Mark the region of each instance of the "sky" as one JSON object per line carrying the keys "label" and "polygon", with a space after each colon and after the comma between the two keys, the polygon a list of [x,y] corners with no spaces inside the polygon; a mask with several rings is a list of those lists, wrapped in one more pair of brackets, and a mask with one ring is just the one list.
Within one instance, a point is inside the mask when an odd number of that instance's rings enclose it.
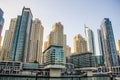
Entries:
{"label": "sky", "polygon": [[44,40],[45,40],[47,35],[49,34],[52,29],[52,24],[57,23],[55,22],[60,22],[63,24],[64,28],[64,32],[67,36],[67,43],[72,49],[72,53],[73,51],[73,38],[76,34],[80,34],[84,37],[85,37],[84,28],[84,24],[86,24],[89,28],[93,30],[95,39],[96,53],[97,54],[99,54],[99,47],[98,42],[97,29],[101,28],[100,27],[101,22],[103,19],[104,18],[108,18],[111,20],[113,28],[114,35],[115,37],[115,41],[119,39],[120,39],[120,0],[0,0],[0,7],[4,12],[4,17],[5,21],[4,26],[2,33],[3,38],[4,38],[5,32],[9,27],[11,18],[15,18],[18,16],[16,15],[21,15],[22,11],[22,9],[24,6],[30,8],[32,12],[33,16],[33,19],[38,18],[41,20],[42,24],[44,27]]}

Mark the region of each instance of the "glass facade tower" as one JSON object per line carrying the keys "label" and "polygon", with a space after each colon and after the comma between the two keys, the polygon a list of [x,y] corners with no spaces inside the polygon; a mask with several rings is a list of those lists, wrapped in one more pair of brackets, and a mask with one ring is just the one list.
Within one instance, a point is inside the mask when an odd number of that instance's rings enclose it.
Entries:
{"label": "glass facade tower", "polygon": [[85,33],[87,44],[87,48],[88,52],[90,52],[94,54],[94,56],[96,52],[95,51],[95,47],[94,34],[92,30],[87,27],[85,26],[87,25],[84,25],[85,29]]}
{"label": "glass facade tower", "polygon": [[32,16],[33,18],[30,8],[26,8],[24,7],[22,11],[22,15],[20,16],[18,16],[15,30],[13,40],[11,51],[10,55],[10,59],[13,61],[19,61],[26,62],[26,60],[28,52],[29,41],[30,37],[30,33],[32,21]]}
{"label": "glass facade tower", "polygon": [[100,57],[101,55],[100,60],[101,65],[104,65],[104,50],[103,41],[101,29],[99,29],[97,30],[98,36],[98,41],[99,45]]}
{"label": "glass facade tower", "polygon": [[104,62],[105,66],[111,67],[112,66],[118,66],[119,65],[117,51],[116,52],[116,47],[114,37],[112,26],[111,21],[110,22],[109,18],[104,18],[101,25],[101,29],[102,39],[102,43],[103,43],[101,47],[103,47],[101,48],[105,50],[103,50],[104,52],[104,59],[105,61]]}
{"label": "glass facade tower", "polygon": [[4,14],[1,8],[0,9],[0,35],[1,35],[3,27],[4,21],[3,14]]}
{"label": "glass facade tower", "polygon": [[[4,13],[0,7],[0,45],[1,45],[2,37],[1,35],[4,23],[3,13],[4,15]],[[1,49],[1,46],[0,47]]]}

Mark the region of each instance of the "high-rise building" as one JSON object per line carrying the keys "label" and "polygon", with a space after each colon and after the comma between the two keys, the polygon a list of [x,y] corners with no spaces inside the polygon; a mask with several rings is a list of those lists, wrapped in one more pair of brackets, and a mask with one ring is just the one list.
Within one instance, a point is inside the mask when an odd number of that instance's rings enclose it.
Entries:
{"label": "high-rise building", "polygon": [[95,47],[94,34],[92,30],[87,27],[85,26],[87,25],[84,25],[85,29],[85,33],[87,44],[87,48],[88,52],[90,52],[94,54],[94,56],[96,52],[95,51]]}
{"label": "high-rise building", "polygon": [[10,29],[6,30],[4,39],[2,49],[2,60],[10,61],[9,60],[10,56],[10,52],[13,39],[13,37],[15,29],[17,19],[16,18],[12,18],[10,24],[9,28]]}
{"label": "high-rise building", "polygon": [[44,29],[42,25],[40,20],[36,18],[34,21],[33,19],[33,21],[31,29],[30,41],[29,50],[28,59],[27,57],[28,61],[28,62],[32,62],[36,61],[40,63],[41,63],[42,52],[43,38],[43,31]]}
{"label": "high-rise building", "polygon": [[64,43],[63,39],[64,41],[63,37],[64,39],[64,32],[63,25],[59,22],[52,25],[52,30],[50,34],[50,41],[49,39],[50,43],[48,44],[53,45],[63,46],[63,41]]}
{"label": "high-rise building", "polygon": [[98,29],[97,31],[98,35],[98,39],[99,47],[100,57],[99,61],[100,60],[99,62],[102,62],[99,64],[104,65],[104,48],[103,43],[104,45],[103,40],[101,29]]}
{"label": "high-rise building", "polygon": [[47,37],[47,39],[45,43],[44,44],[44,50],[47,48],[51,45],[63,46],[64,54],[64,59],[65,61],[66,53],[66,48],[65,50],[66,46],[66,35],[64,34],[64,30],[63,25],[59,22],[58,22],[52,25],[52,31],[50,33]]}
{"label": "high-rise building", "polygon": [[32,16],[33,18],[30,8],[26,8],[24,7],[22,11],[22,15],[18,16],[17,19],[16,26],[13,39],[12,46],[10,54],[10,60],[15,61],[19,61],[26,62],[26,60],[28,53],[29,45],[30,37],[30,33],[32,21]]}
{"label": "high-rise building", "polygon": [[3,15],[4,13],[0,7],[0,45],[1,47],[2,36],[1,35],[3,27],[4,21]]}
{"label": "high-rise building", "polygon": [[43,46],[46,48],[50,46],[50,45],[54,45],[63,46],[64,40],[63,42],[64,38],[63,40],[64,36],[64,34],[63,25],[59,22],[52,25],[52,30],[48,36],[47,35],[47,40],[46,39],[45,45],[46,45],[46,41],[47,43],[49,45],[45,46]]}
{"label": "high-rise building", "polygon": [[104,53],[104,62],[105,66],[111,67],[112,66],[118,66],[119,65],[117,51],[116,52],[116,47],[114,37],[112,26],[111,21],[110,22],[109,18],[105,18],[102,20],[101,29],[102,37],[103,45],[102,46],[104,50],[103,49]]}
{"label": "high-rise building", "polygon": [[74,53],[82,53],[87,52],[87,48],[85,39],[79,34],[77,34],[74,38]]}
{"label": "high-rise building", "polygon": [[44,44],[44,50],[48,48],[49,45],[49,41],[45,41]]}
{"label": "high-rise building", "polygon": [[120,61],[120,40],[117,40],[116,47],[117,45],[117,50],[119,58]]}
{"label": "high-rise building", "polygon": [[68,45],[66,45],[66,56],[65,54],[66,57],[71,55],[71,47]]}

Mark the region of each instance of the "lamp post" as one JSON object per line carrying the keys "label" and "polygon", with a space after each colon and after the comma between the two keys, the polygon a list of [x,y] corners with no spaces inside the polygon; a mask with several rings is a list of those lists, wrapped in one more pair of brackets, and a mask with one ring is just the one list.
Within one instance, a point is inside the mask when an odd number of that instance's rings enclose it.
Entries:
{"label": "lamp post", "polygon": [[111,73],[110,76],[110,80],[113,80],[113,77]]}
{"label": "lamp post", "polygon": [[35,80],[37,80],[38,74],[39,73],[36,73],[36,77]]}

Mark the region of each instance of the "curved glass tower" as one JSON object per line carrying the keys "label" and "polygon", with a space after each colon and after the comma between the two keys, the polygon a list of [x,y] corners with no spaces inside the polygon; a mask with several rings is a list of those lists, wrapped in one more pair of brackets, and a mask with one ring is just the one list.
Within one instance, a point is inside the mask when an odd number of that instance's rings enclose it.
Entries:
{"label": "curved glass tower", "polygon": [[22,11],[22,15],[20,16],[18,16],[16,26],[14,35],[13,40],[12,47],[10,55],[10,59],[13,61],[19,61],[26,62],[26,59],[28,54],[28,50],[30,35],[30,33],[32,21],[32,16],[33,18],[30,8],[26,8],[24,7]]}
{"label": "curved glass tower", "polygon": [[101,25],[101,32],[102,38],[101,36],[102,40],[102,44],[101,46],[102,48],[100,49],[103,49],[104,58],[104,62],[105,66],[109,66],[107,67],[114,66],[118,66],[119,65],[117,51],[116,52],[116,47],[114,37],[112,26],[111,21],[110,22],[109,18],[104,18]]}

